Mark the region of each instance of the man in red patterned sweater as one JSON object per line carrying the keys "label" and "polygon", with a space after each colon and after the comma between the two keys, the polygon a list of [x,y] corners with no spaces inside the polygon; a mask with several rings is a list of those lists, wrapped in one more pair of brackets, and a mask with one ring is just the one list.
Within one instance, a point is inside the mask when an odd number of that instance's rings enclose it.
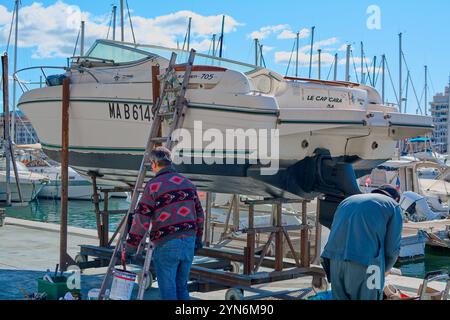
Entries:
{"label": "man in red patterned sweater", "polygon": [[190,300],[187,284],[195,250],[202,247],[202,240],[204,213],[194,184],[185,177],[178,173],[172,165],[171,152],[163,147],[157,147],[150,154],[152,170],[156,176],[148,182],[134,214],[127,241],[129,247],[137,247],[151,224],[150,238],[154,245],[153,260],[155,267],[161,299],[166,300]]}

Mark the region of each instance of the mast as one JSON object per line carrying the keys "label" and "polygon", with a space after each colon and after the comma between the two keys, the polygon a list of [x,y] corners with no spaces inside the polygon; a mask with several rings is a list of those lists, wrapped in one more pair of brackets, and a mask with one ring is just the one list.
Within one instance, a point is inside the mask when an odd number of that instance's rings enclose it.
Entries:
{"label": "mast", "polygon": [[259,47],[258,49],[258,39],[256,38],[254,39],[255,49],[255,66],[258,66],[259,62],[258,51]]}
{"label": "mast", "polygon": [[215,56],[216,54],[215,50],[216,48],[216,34],[213,34],[212,37],[212,56]]}
{"label": "mast", "polygon": [[124,5],[123,0],[120,0],[120,13],[121,29],[121,41],[124,42]]}
{"label": "mast", "polygon": [[311,37],[310,54],[309,71],[309,78],[311,78],[312,68],[312,55],[313,51],[314,37],[315,26],[314,25],[311,29]]}
{"label": "mast", "polygon": [[382,103],[385,104],[385,71],[386,67],[385,63],[387,62],[385,60],[386,58],[384,54],[382,56]]}
{"label": "mast", "polygon": [[318,78],[320,81],[321,77],[321,51],[323,50],[319,49],[318,50]]}
{"label": "mast", "polygon": [[351,45],[347,45],[346,56],[346,66],[345,81],[349,82],[350,80],[350,61],[351,49]]}
{"label": "mast", "polygon": [[299,57],[299,37],[300,33],[298,32],[297,31],[296,38],[296,66],[295,77],[298,77],[298,73]]}
{"label": "mast", "polygon": [[84,52],[85,36],[85,21],[81,21],[81,29],[80,46],[80,56],[84,56]]}
{"label": "mast", "polygon": [[337,81],[337,74],[338,58],[338,54],[336,53],[334,57],[334,78],[333,76],[334,81]]}
{"label": "mast", "polygon": [[402,33],[399,33],[399,76],[399,112],[401,113],[403,112],[402,107],[403,92],[401,91],[403,90],[402,85],[402,80],[403,82],[402,75]]}
{"label": "mast", "polygon": [[426,64],[424,68],[425,70],[425,79],[424,96],[424,109],[425,115],[427,115],[428,101],[428,67]]}
{"label": "mast", "polygon": [[373,65],[373,71],[372,82],[372,86],[375,87],[375,83],[376,69],[377,56],[374,56]]}
{"label": "mast", "polygon": [[[12,105],[13,111],[12,109],[11,128],[11,134],[12,142],[14,143],[16,139],[15,138],[16,113],[16,93],[17,81],[15,77],[13,79]],[[17,49],[18,41],[18,26],[19,20],[18,22],[19,10],[19,4],[20,0],[16,0],[15,5],[15,35],[14,56],[14,61],[13,70],[14,74],[16,73],[17,69],[17,57],[18,47]]]}
{"label": "mast", "polygon": [[11,179],[10,170],[11,172],[10,163],[11,161],[9,148],[10,146],[10,122],[9,115],[10,117],[9,102],[9,95],[8,97],[9,90],[8,67],[8,57],[6,52],[2,57],[2,70],[3,92],[3,107],[4,111],[3,126],[3,146],[6,159],[6,196],[6,205],[9,206],[11,205]]}
{"label": "mast", "polygon": [[222,58],[223,50],[224,31],[225,17],[225,15],[223,15],[222,20],[221,34],[220,39],[219,53],[219,57]]}
{"label": "mast", "polygon": [[361,82],[363,85],[365,81],[364,76],[364,45],[362,41],[360,42],[361,50],[361,56],[360,71],[361,75],[360,76]]}
{"label": "mast", "polygon": [[115,4],[113,7],[113,37],[112,37],[114,42],[116,39],[116,21],[117,7]]}
{"label": "mast", "polygon": [[191,31],[191,27],[192,17],[189,17],[188,23],[187,38],[187,51],[190,51],[190,45]]}

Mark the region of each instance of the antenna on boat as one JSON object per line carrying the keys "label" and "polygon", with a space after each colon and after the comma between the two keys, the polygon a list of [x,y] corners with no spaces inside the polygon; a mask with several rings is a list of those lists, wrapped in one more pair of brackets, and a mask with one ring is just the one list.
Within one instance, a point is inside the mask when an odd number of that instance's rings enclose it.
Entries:
{"label": "antenna on boat", "polygon": [[84,56],[84,52],[85,38],[85,21],[81,21],[81,25],[80,34],[81,34],[80,39],[80,56]]}
{"label": "antenna on boat", "polygon": [[222,58],[223,50],[224,31],[225,19],[225,15],[223,15],[222,20],[221,34],[220,39],[219,53],[219,57]]}
{"label": "antenna on boat", "polygon": [[345,81],[349,82],[350,80],[350,61],[351,49],[351,45],[347,45],[346,52],[346,66]]}
{"label": "antenna on boat", "polygon": [[117,6],[115,5],[113,5],[113,15],[112,19],[113,29],[112,38],[114,42],[116,39],[116,20],[117,10]]}
{"label": "antenna on boat", "polygon": [[375,82],[376,72],[376,68],[377,56],[374,56],[373,61],[373,72],[372,81],[372,85],[374,88],[376,84]]}
{"label": "antenna on boat", "polygon": [[319,49],[318,50],[318,78],[320,81],[321,77],[321,51],[323,50]]}
{"label": "antenna on boat", "polygon": [[333,76],[334,81],[337,81],[337,75],[338,59],[338,53],[336,53],[334,57],[334,78]]}
{"label": "antenna on boat", "polygon": [[311,78],[312,66],[312,55],[313,51],[314,39],[315,26],[314,25],[311,29],[311,37],[310,54],[309,71],[309,78]]}
{"label": "antenna on boat", "polygon": [[259,64],[259,47],[258,38],[256,38],[254,39],[255,49],[255,66],[258,66]]}

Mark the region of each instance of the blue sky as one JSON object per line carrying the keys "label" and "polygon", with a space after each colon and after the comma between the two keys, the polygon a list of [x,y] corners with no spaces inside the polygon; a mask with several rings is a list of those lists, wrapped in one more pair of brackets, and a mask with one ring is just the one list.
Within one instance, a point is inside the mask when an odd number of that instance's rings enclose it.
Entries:
{"label": "blue sky", "polygon": [[[138,42],[153,42],[157,44],[172,44],[183,40],[188,15],[193,17],[193,46],[201,50],[208,51],[211,34],[219,31],[221,14],[227,14],[227,25],[225,37],[225,57],[246,62],[253,62],[254,53],[252,36],[258,35],[265,48],[264,57],[268,67],[283,74],[286,70],[286,63],[295,40],[288,36],[303,29],[300,44],[302,50],[300,76],[307,76],[308,70],[309,52],[306,48],[310,41],[308,30],[312,25],[316,27],[315,39],[323,54],[322,76],[326,78],[330,69],[329,58],[337,52],[340,59],[346,58],[342,47],[346,44],[353,44],[353,53],[359,72],[360,41],[364,41],[367,63],[371,64],[373,56],[386,55],[396,89],[398,85],[398,32],[404,33],[403,49],[419,99],[421,100],[424,82],[424,65],[429,65],[430,75],[429,101],[436,90],[440,92],[449,81],[450,63],[448,56],[450,45],[448,41],[450,2],[446,0],[431,0],[389,1],[383,0],[303,1],[286,0],[270,1],[204,0],[162,1],[128,0],[131,9]],[[107,0],[65,0],[57,3],[53,0],[22,0],[18,68],[36,65],[65,65],[65,57],[71,54],[76,38],[78,21],[67,21],[71,17],[76,20],[83,16],[87,23],[87,41],[91,42],[96,38],[106,36],[112,3],[118,5],[119,1]],[[10,25],[10,15],[14,4],[14,0],[0,0],[0,50],[4,52]],[[366,11],[371,4],[380,7],[381,29],[369,30],[366,25],[369,15]],[[417,102],[410,86],[408,105],[408,112],[415,113]],[[395,96],[390,83],[387,88],[388,100],[394,102]],[[340,60],[338,76],[341,80],[344,76],[344,65]],[[74,8],[68,6],[76,6],[82,11],[81,16],[77,16]],[[317,68],[313,68],[313,77],[317,77]],[[352,80],[357,81],[352,66]],[[129,41],[132,35],[128,31],[126,37]]]}

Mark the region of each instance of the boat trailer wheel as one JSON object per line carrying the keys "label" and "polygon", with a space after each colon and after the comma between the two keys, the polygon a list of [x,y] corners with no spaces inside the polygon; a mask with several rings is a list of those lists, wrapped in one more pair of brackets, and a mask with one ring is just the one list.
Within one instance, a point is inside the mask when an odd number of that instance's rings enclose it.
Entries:
{"label": "boat trailer wheel", "polygon": [[225,300],[243,300],[244,298],[244,290],[242,289],[235,288],[231,288],[227,290],[225,294]]}
{"label": "boat trailer wheel", "polygon": [[312,287],[316,289],[322,290],[326,290],[328,286],[328,283],[325,277],[319,276],[313,276],[312,283]]}

